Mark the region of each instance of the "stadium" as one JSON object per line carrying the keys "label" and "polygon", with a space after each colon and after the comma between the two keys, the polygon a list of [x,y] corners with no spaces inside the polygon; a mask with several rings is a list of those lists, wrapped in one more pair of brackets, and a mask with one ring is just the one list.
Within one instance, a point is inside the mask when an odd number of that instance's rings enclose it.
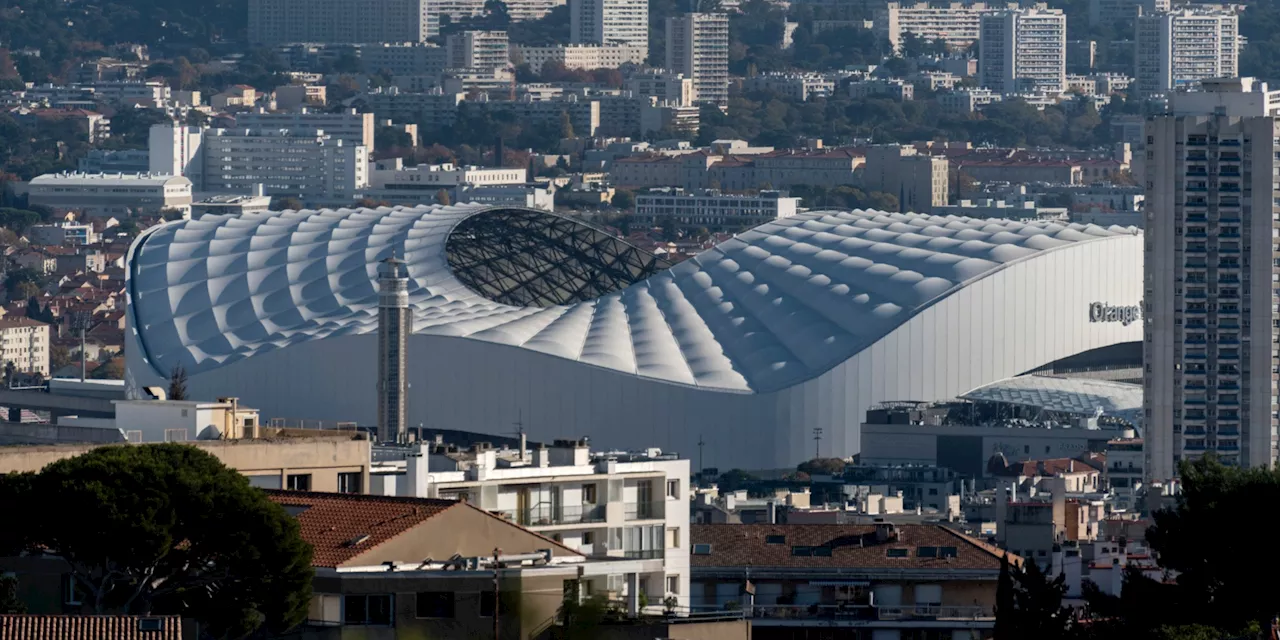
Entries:
{"label": "stadium", "polygon": [[812,457],[857,454],[859,425],[870,407],[883,401],[947,399],[1024,372],[1135,366],[1141,337],[1142,237],[1132,228],[862,211],[804,213],[759,226],[675,266],[585,223],[542,211],[465,204],[211,216],[153,227],[138,238],[128,253],[127,388],[136,398],[146,386],[163,386],[176,366],[186,370],[190,398],[236,397],[268,417],[376,423],[378,262],[394,256],[407,262],[414,330],[408,345],[408,425],[510,435],[519,423],[534,441],[588,436],[595,447],[672,449],[714,467],[777,468]]}

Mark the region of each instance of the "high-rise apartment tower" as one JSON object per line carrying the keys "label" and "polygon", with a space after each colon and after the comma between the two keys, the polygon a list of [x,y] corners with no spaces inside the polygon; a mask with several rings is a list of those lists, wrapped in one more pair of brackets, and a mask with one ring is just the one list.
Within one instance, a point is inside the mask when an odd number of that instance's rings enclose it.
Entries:
{"label": "high-rise apartment tower", "polygon": [[1176,476],[1178,463],[1214,451],[1225,463],[1249,466],[1272,466],[1277,456],[1277,341],[1280,337],[1280,268],[1276,267],[1280,229],[1279,188],[1280,95],[1248,77],[1203,82],[1203,91],[1171,93],[1169,114],[1152,117],[1146,123],[1144,310],[1144,447],[1149,481],[1166,481]]}

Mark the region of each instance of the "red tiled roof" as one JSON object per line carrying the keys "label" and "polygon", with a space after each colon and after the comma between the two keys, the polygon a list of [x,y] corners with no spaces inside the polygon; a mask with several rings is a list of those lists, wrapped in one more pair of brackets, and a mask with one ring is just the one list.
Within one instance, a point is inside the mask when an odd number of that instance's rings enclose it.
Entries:
{"label": "red tiled roof", "polygon": [[[941,526],[905,524],[895,526],[897,538],[877,543],[876,525],[789,524],[783,525],[693,524],[690,541],[695,545],[711,545],[709,554],[691,554],[691,565],[698,567],[729,567],[738,566],[769,567],[868,569],[973,569],[998,571],[1004,551]],[[947,558],[918,556],[918,547],[955,547],[957,556]],[[830,555],[793,555],[794,546],[831,548]],[[907,557],[889,557],[889,549],[904,549]],[[781,536],[781,542],[767,542],[769,536]],[[1012,562],[1021,562],[1020,558],[1008,553]]]}
{"label": "red tiled roof", "polygon": [[[0,616],[0,640],[47,640],[51,639],[66,640],[179,640],[181,636],[181,619],[177,616],[117,616],[95,615],[27,615],[5,614]],[[159,631],[141,629],[143,620],[152,621],[160,627]]]}
{"label": "red tiled roof", "polygon": [[[271,500],[287,508],[292,507],[303,509],[295,514],[301,528],[301,535],[314,549],[313,566],[335,568],[381,544],[388,541],[449,508],[463,503],[450,500],[391,497],[366,495],[286,491],[267,491]],[[363,536],[369,537],[356,543]]]}

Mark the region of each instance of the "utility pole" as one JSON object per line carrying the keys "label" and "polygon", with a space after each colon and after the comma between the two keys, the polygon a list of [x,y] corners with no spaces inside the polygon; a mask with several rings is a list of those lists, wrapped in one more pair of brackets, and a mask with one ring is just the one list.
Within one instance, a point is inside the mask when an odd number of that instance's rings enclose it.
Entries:
{"label": "utility pole", "polygon": [[501,553],[501,549],[495,547],[493,554],[493,596],[494,600],[493,605],[493,640],[500,640],[500,621],[499,617],[500,603],[500,589],[499,585],[500,575],[500,565],[499,560]]}
{"label": "utility pole", "polygon": [[815,444],[815,458],[821,457],[820,452],[820,445],[822,437],[823,432],[823,428],[819,427],[813,428]]}

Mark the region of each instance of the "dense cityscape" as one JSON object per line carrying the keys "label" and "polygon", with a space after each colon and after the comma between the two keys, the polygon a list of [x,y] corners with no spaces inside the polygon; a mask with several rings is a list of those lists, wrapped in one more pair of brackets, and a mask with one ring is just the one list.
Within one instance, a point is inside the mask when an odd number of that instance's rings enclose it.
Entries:
{"label": "dense cityscape", "polygon": [[1280,2],[744,0],[0,0],[0,547],[0,640],[430,639],[571,640],[1280,640],[1279,559],[1234,554],[1269,528],[1280,481]]}

